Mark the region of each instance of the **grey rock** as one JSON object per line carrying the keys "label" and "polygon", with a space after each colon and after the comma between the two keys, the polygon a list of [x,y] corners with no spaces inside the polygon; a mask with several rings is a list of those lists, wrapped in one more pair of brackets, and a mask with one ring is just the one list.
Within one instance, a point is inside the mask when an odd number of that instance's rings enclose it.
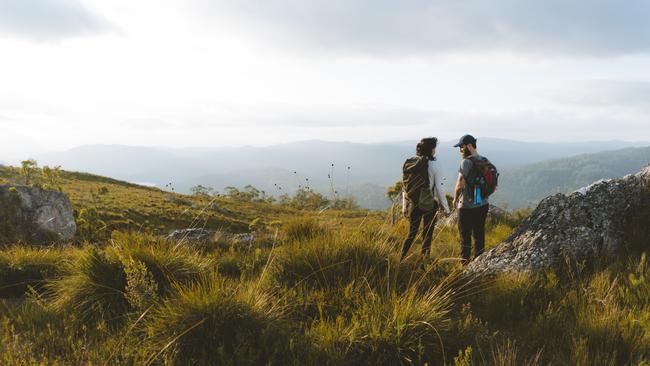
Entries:
{"label": "grey rock", "polygon": [[198,243],[204,243],[212,241],[216,232],[209,230],[201,228],[191,228],[189,229],[183,229],[175,230],[167,236],[167,240],[172,240],[177,242]]}
{"label": "grey rock", "polygon": [[239,245],[251,249],[255,241],[255,237],[253,234],[249,233],[242,233],[240,234],[235,234],[233,237],[233,241],[234,243]]}
{"label": "grey rock", "polygon": [[[33,229],[44,232],[54,233],[61,240],[70,240],[74,238],[77,228],[70,199],[64,193],[54,190],[46,190],[36,187],[16,185],[0,185],[0,200],[10,199],[11,195],[10,189],[14,187],[20,196],[20,209],[15,214],[23,215],[29,219],[33,225]],[[31,237],[36,238],[38,233],[32,233]]]}
{"label": "grey rock", "polygon": [[243,233],[235,234],[222,231],[216,231],[200,228],[193,228],[191,229],[183,229],[175,230],[167,236],[167,240],[171,240],[175,242],[182,243],[199,247],[205,246],[217,242],[224,242],[250,248],[254,245],[255,237],[252,233]]}
{"label": "grey rock", "polygon": [[558,194],[545,198],[524,222],[520,228],[507,239],[471,262],[468,267],[467,271],[485,273],[529,271],[552,267],[556,267],[568,259],[580,261],[593,262],[601,256],[611,255],[618,250],[622,249],[631,235],[638,235],[635,231],[642,220],[648,220],[650,209],[650,165],[636,174],[617,179],[596,182],[569,195]]}

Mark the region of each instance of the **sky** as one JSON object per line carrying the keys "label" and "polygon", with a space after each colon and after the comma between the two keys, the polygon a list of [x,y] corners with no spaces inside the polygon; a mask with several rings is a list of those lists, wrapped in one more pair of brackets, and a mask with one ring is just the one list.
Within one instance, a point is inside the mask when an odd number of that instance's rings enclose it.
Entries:
{"label": "sky", "polygon": [[606,140],[650,141],[650,2],[643,0],[495,0],[137,0],[0,0],[0,161],[13,161],[46,151],[61,150],[88,144],[117,144],[176,147],[259,146],[313,139],[361,142],[415,140],[428,135],[451,141],[466,133],[524,141],[583,141]]}

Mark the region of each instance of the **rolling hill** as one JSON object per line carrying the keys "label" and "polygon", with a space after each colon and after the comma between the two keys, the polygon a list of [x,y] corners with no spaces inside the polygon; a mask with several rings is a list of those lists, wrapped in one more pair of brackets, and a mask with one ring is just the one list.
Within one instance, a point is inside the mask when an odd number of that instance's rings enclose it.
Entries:
{"label": "rolling hill", "polygon": [[506,169],[501,171],[499,191],[494,196],[493,203],[500,204],[506,204],[512,208],[520,208],[534,205],[543,198],[554,193],[569,193],[601,179],[608,179],[620,177],[639,171],[642,167],[650,163],[650,147],[630,148],[591,154],[584,154],[566,158],[550,160],[515,168]]}

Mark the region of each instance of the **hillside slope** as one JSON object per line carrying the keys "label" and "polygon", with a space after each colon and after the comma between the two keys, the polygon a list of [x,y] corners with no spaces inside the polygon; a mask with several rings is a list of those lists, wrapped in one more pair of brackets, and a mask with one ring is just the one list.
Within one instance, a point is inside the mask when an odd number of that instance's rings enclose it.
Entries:
{"label": "hillside slope", "polygon": [[[203,227],[211,229],[221,229],[233,232],[247,232],[250,221],[261,215],[273,215],[279,208],[267,204],[246,202],[236,202],[218,197],[201,197],[178,194],[105,177],[85,173],[62,171],[56,186],[70,197],[78,223],[81,218],[87,225],[85,229],[93,234],[92,239],[102,240],[109,237],[112,230],[131,230],[164,234],[174,229],[194,227]],[[0,180],[15,184],[22,184],[18,169],[13,167],[0,167]],[[36,177],[36,183],[44,184],[42,178]],[[288,209],[283,207],[282,212],[286,214]],[[84,230],[83,222],[78,230]]]}
{"label": "hillside slope", "polygon": [[644,166],[650,163],[650,147],[642,148],[628,148],[620,150],[580,155],[568,158],[556,159],[501,171],[499,191],[494,196],[493,203],[500,204],[507,203],[510,208],[518,208],[532,206],[548,195],[556,193],[568,193],[590,184],[601,179],[609,179],[621,177],[638,171]]}

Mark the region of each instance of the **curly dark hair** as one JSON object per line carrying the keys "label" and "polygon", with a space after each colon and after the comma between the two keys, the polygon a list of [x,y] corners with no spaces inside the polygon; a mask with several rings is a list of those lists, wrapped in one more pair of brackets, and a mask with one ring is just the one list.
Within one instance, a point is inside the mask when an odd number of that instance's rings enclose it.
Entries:
{"label": "curly dark hair", "polygon": [[417,156],[426,157],[430,160],[434,159],[431,154],[432,150],[437,146],[438,140],[436,137],[428,137],[420,140],[416,147],[416,152]]}

